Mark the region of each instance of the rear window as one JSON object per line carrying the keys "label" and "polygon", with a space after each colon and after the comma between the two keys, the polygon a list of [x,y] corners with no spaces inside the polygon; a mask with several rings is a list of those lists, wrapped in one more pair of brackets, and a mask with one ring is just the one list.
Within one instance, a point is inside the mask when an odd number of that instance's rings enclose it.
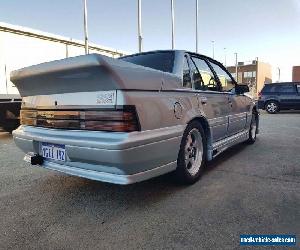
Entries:
{"label": "rear window", "polygon": [[265,85],[262,92],[264,93],[265,92],[276,92],[291,93],[295,92],[295,86],[292,84],[283,84],[285,85],[279,84],[272,84],[270,85]]}
{"label": "rear window", "polygon": [[174,58],[174,52],[170,51],[165,51],[167,52],[156,52],[150,53],[136,54],[131,56],[127,56],[119,58],[120,59],[131,63],[158,70],[171,73],[173,72]]}
{"label": "rear window", "polygon": [[277,92],[277,90],[275,90],[279,88],[279,86],[271,85],[265,85],[262,91],[263,93],[266,92]]}

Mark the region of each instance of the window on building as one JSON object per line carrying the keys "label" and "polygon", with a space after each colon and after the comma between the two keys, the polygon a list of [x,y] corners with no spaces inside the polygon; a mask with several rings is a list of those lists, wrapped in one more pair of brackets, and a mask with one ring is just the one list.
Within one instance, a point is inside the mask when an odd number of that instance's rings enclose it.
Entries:
{"label": "window on building", "polygon": [[233,80],[230,76],[223,68],[218,65],[214,63],[210,62],[210,63],[217,75],[219,79],[222,86],[222,90],[225,91],[229,91],[236,86]]}
{"label": "window on building", "polygon": [[256,77],[256,72],[254,71],[247,71],[245,72],[244,73],[244,78],[252,78]]}

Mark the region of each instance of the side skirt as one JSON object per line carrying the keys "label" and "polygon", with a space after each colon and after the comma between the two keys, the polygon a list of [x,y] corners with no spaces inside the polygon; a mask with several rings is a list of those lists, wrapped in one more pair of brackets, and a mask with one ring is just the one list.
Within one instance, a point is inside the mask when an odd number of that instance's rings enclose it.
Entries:
{"label": "side skirt", "polygon": [[249,136],[249,131],[247,130],[245,130],[226,138],[216,142],[212,144],[211,150],[210,148],[208,151],[208,160],[211,160],[224,151],[230,147],[231,147],[239,143],[243,142],[247,140]]}

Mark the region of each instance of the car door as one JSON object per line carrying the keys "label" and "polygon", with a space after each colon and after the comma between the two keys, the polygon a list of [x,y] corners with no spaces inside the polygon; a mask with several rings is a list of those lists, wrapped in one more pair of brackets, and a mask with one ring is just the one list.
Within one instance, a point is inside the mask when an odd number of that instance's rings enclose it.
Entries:
{"label": "car door", "polygon": [[212,71],[207,62],[205,58],[191,53],[190,58],[190,63],[192,79],[193,88],[198,97],[199,105],[199,110],[207,119],[211,129],[212,133],[212,141],[215,142],[224,138],[227,136],[227,132],[229,111],[229,107],[227,95],[228,94],[220,92],[220,85],[215,75]]}
{"label": "car door", "polygon": [[280,85],[279,91],[280,107],[283,109],[291,109],[295,108],[296,105],[295,105],[298,100],[297,101],[298,93],[296,92],[296,88],[295,84],[291,83],[287,83],[289,84],[284,84]]}
{"label": "car door", "polygon": [[244,130],[246,126],[247,120],[247,113],[249,113],[250,105],[249,97],[247,97],[244,95],[238,95],[233,91],[236,83],[231,76],[223,66],[219,63],[212,60],[209,62],[221,83],[223,91],[227,92],[227,96],[229,105],[230,113],[228,119],[228,132],[227,130],[229,136],[237,133]]}

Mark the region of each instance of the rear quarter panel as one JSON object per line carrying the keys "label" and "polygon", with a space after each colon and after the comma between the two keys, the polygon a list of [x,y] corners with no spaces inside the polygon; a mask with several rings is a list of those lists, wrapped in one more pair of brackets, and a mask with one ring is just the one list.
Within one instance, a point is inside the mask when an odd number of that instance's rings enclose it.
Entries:
{"label": "rear quarter panel", "polygon": [[[185,127],[188,122],[195,117],[199,116],[198,109],[198,101],[196,96],[190,93],[171,91],[122,91],[121,95],[123,100],[122,103],[124,105],[135,105],[137,110],[142,131],[143,130],[149,130],[181,125]],[[117,98],[120,100],[120,97]]]}

